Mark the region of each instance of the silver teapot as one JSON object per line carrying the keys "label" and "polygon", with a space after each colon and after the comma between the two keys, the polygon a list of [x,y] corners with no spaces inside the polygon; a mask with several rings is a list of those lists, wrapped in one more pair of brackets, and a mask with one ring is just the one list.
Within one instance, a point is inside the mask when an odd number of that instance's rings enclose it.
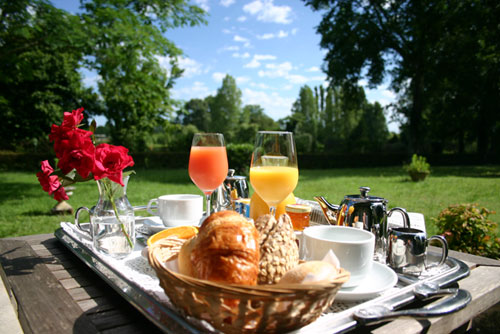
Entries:
{"label": "silver teapot", "polygon": [[249,189],[247,181],[245,176],[234,175],[235,171],[234,169],[229,169],[227,176],[223,183],[213,192],[212,197],[212,208],[214,212],[225,210],[233,209],[233,203],[235,199],[242,198],[249,198]]}
{"label": "silver teapot", "polygon": [[369,187],[359,187],[360,195],[346,195],[339,206],[329,203],[323,196],[314,197],[319,204],[326,218],[330,224],[360,228],[372,232],[375,236],[375,259],[381,262],[385,262],[387,243],[388,229],[387,218],[391,216],[394,212],[399,212],[402,214],[404,226],[410,228],[410,219],[405,209],[398,207],[388,210],[387,209],[388,200],[380,197],[368,196]]}

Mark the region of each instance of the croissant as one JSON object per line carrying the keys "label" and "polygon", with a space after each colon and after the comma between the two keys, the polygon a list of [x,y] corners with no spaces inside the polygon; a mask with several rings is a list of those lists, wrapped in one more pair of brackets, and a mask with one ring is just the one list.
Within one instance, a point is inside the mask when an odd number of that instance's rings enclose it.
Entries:
{"label": "croissant", "polygon": [[256,285],[259,271],[259,235],[254,224],[235,211],[222,211],[210,215],[203,223],[199,230],[198,234],[193,242],[190,255],[190,260],[192,267],[192,275],[197,278],[218,282],[232,284]]}

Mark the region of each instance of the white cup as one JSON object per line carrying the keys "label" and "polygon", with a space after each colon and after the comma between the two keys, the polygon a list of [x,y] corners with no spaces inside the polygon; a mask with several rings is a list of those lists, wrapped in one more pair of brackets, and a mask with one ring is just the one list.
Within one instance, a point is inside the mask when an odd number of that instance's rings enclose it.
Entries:
{"label": "white cup", "polygon": [[[147,210],[150,214],[159,216],[165,226],[170,227],[185,225],[199,225],[201,219],[203,214],[203,197],[199,195],[189,194],[174,194],[170,195],[164,195],[150,200],[147,206]],[[156,203],[157,207],[157,211],[153,211],[152,205],[153,207]]]}
{"label": "white cup", "polygon": [[343,287],[353,287],[361,284],[371,270],[373,263],[373,257],[375,242],[375,238],[373,234],[364,230],[351,227],[323,225],[325,226],[314,226],[305,228],[302,235],[301,250],[302,257],[306,260],[322,260],[331,249],[339,260],[340,266],[350,272],[350,280],[343,284]]}

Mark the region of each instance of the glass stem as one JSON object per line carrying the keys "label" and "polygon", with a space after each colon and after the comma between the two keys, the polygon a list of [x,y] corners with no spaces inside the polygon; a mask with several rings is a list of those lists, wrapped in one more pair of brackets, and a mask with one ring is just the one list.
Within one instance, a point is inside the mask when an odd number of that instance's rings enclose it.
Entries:
{"label": "glass stem", "polygon": [[273,216],[275,216],[276,212],[276,207],[274,206],[270,206],[270,214]]}
{"label": "glass stem", "polygon": [[205,194],[206,200],[206,215],[207,217],[210,216],[211,212],[211,194]]}

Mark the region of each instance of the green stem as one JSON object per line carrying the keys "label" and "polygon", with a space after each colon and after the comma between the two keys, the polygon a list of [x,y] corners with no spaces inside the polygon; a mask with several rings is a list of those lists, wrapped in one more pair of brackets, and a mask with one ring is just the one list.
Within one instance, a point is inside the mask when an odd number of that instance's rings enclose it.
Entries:
{"label": "green stem", "polygon": [[126,230],[124,225],[121,221],[119,215],[116,205],[114,201],[113,195],[111,189],[111,185],[109,189],[108,189],[106,184],[105,191],[108,195],[109,199],[111,202],[113,209],[114,212],[117,219],[120,224],[121,229],[125,236],[129,245],[133,249],[134,246],[130,237]]}

